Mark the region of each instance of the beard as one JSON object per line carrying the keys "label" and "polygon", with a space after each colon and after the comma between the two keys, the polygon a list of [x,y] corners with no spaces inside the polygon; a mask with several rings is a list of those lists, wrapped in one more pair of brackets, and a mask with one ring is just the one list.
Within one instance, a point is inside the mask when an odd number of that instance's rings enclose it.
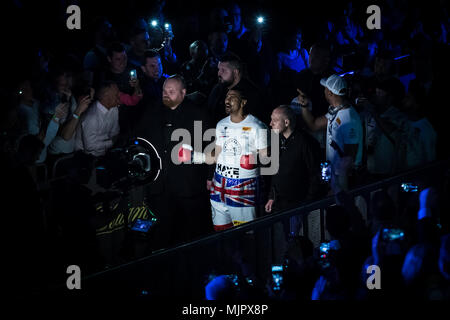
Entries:
{"label": "beard", "polygon": [[172,100],[167,98],[163,98],[163,104],[167,107],[171,108],[171,109],[176,107],[176,106],[180,104],[180,102]]}
{"label": "beard", "polygon": [[225,87],[229,87],[234,81],[234,79],[226,80],[225,81],[222,77],[218,77],[218,79],[219,83]]}

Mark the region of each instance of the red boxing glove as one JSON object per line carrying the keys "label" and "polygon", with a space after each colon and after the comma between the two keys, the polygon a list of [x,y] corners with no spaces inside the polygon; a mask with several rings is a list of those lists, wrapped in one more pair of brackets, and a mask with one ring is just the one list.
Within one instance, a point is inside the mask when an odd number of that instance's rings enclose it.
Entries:
{"label": "red boxing glove", "polygon": [[250,170],[254,169],[257,167],[255,155],[253,154],[249,154],[245,155],[242,155],[240,159],[240,166],[245,169]]}
{"label": "red boxing glove", "polygon": [[180,163],[187,162],[191,162],[191,157],[193,149],[190,145],[184,144],[180,147],[178,154],[178,160]]}

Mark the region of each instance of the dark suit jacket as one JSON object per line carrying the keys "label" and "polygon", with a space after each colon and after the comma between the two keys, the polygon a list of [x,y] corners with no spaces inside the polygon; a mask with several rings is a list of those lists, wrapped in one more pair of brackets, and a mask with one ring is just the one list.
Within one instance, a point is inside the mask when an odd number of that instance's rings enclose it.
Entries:
{"label": "dark suit jacket", "polygon": [[[186,98],[174,111],[161,104],[153,108],[149,108],[143,113],[139,122],[135,129],[135,136],[143,137],[152,143],[158,152],[162,160],[162,168],[161,175],[156,182],[152,183],[149,187],[150,194],[155,194],[168,193],[183,197],[191,197],[205,192],[206,188],[206,182],[208,170],[207,165],[191,164],[175,164],[171,158],[172,151],[178,154],[178,150],[173,149],[180,143],[181,137],[176,141],[171,141],[172,133],[177,129],[186,129],[190,134],[192,140],[183,142],[192,145],[195,149],[194,139],[202,139],[204,131],[211,127],[211,122],[206,111],[198,107],[189,100],[189,98]],[[194,137],[194,121],[201,121],[202,126],[201,137]],[[202,148],[206,147],[211,142],[202,142]]]}

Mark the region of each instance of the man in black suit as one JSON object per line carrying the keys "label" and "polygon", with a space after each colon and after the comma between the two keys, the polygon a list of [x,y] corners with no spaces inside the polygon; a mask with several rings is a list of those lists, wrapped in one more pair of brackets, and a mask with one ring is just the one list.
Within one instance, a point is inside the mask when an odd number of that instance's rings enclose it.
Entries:
{"label": "man in black suit", "polygon": [[[202,150],[195,150],[202,152],[204,145],[202,139],[204,131],[213,127],[206,112],[195,105],[186,95],[186,88],[183,78],[177,74],[168,78],[164,83],[161,103],[154,108],[147,108],[136,128],[135,135],[149,140],[157,150],[162,160],[162,169],[160,177],[146,188],[147,200],[149,206],[159,219],[159,224],[155,226],[154,233],[153,249],[165,247],[189,240],[206,234],[212,231],[212,224],[209,206],[209,196],[206,187],[206,182],[208,175],[208,167],[204,164],[193,164],[179,163],[177,156],[182,143],[197,146],[193,139],[200,139]],[[180,144],[179,129],[190,136],[190,141],[183,140]],[[194,138],[194,125],[201,126]]]}

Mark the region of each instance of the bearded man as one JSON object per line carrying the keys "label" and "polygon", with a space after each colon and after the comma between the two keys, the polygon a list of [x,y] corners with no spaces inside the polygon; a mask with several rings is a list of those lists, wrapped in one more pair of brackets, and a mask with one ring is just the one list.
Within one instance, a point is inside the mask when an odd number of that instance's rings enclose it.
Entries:
{"label": "bearded man", "polygon": [[[208,168],[206,164],[198,164],[182,163],[178,157],[178,152],[182,143],[202,149],[196,152],[202,152],[207,142],[202,141],[204,131],[210,128],[214,128],[209,120],[207,113],[192,103],[186,95],[186,88],[183,76],[175,75],[165,79],[162,92],[162,104],[155,108],[146,110],[141,118],[135,131],[135,136],[141,137],[151,142],[157,150],[162,161],[162,170],[158,179],[146,187],[147,204],[159,219],[158,224],[153,228],[154,236],[150,242],[151,249],[164,248],[199,237],[213,231],[208,200],[209,194],[205,187],[208,176]],[[194,124],[199,128],[195,132]]]}
{"label": "bearded man", "polygon": [[244,65],[239,57],[232,53],[227,53],[221,57],[218,66],[218,82],[211,91],[211,92],[208,98],[208,109],[215,124],[229,115],[226,113],[225,102],[226,96],[229,90],[239,87],[241,89],[246,92],[247,100],[246,108],[248,112],[267,125],[270,121],[270,107],[268,103],[269,100],[266,94],[257,87],[246,74]]}

